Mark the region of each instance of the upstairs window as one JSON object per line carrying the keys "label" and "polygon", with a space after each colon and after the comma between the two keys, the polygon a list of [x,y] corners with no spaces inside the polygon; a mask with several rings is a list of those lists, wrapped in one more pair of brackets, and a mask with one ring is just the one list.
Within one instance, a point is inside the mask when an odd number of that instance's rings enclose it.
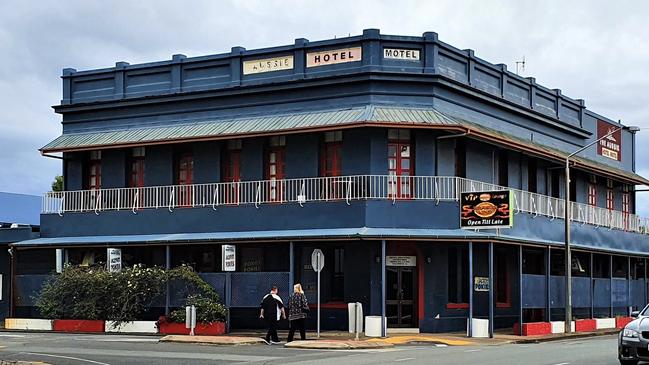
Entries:
{"label": "upstairs window", "polygon": [[284,136],[274,136],[269,139],[266,152],[265,165],[265,176],[268,181],[266,188],[266,196],[269,201],[282,201],[284,191],[283,186],[284,182],[282,181],[285,177],[285,148],[286,142]]}
{"label": "upstairs window", "polygon": [[86,189],[91,190],[97,190],[101,188],[101,151],[92,151],[89,153],[89,157],[87,165]]}
{"label": "upstairs window", "polygon": [[327,177],[336,176],[340,176],[342,171],[342,131],[334,131],[324,133],[324,141],[321,156],[321,176]]}
{"label": "upstairs window", "polygon": [[588,183],[587,190],[588,195],[587,200],[588,204],[593,206],[597,206],[597,191],[596,178],[592,175],[591,175]]}
{"label": "upstairs window", "polygon": [[628,230],[629,228],[629,216],[631,212],[630,207],[630,196],[629,189],[628,185],[624,185],[622,195],[621,194],[622,202],[622,206],[623,218],[624,228]]}
{"label": "upstairs window", "polygon": [[390,129],[388,133],[388,191],[389,197],[395,197],[405,199],[411,198],[412,180],[412,176],[414,172],[414,156],[412,155],[410,130],[404,129]]}
{"label": "upstairs window", "polygon": [[190,206],[193,202],[193,187],[189,185],[193,184],[193,170],[194,164],[193,153],[185,151],[176,155],[176,184],[180,186],[176,186],[176,201],[178,206]]}
{"label": "upstairs window", "polygon": [[499,150],[498,157],[498,184],[505,187],[509,185],[508,179],[509,173],[508,166],[509,168],[508,152],[505,150]]}
{"label": "upstairs window", "polygon": [[131,154],[129,158],[128,185],[130,187],[144,187],[145,167],[145,147],[138,147],[131,150]]}
{"label": "upstairs window", "polygon": [[456,139],[455,150],[455,173],[457,177],[466,178],[466,145],[464,139]]}
{"label": "upstairs window", "polygon": [[223,155],[223,169],[222,173],[223,181],[228,183],[225,189],[225,204],[237,204],[240,200],[240,187],[238,183],[241,181],[241,158],[242,142],[239,138],[235,140],[229,140]]}
{"label": "upstairs window", "polygon": [[615,208],[614,195],[613,185],[613,181],[611,179],[607,179],[606,200],[606,208],[609,210],[614,210]]}
{"label": "upstairs window", "polygon": [[537,160],[533,158],[529,158],[528,161],[528,191],[533,193],[537,193],[538,192],[537,185],[537,177],[538,169]]}

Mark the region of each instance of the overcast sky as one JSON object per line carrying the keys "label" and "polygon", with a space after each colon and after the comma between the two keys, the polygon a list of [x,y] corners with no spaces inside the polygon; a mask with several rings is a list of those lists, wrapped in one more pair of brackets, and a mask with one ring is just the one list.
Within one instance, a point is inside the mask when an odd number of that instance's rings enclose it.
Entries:
{"label": "overcast sky", "polygon": [[[511,71],[516,69],[515,62],[525,56],[526,68],[522,75],[536,77],[538,83],[551,88],[560,88],[568,97],[585,99],[589,109],[626,124],[649,127],[649,1],[524,1],[520,0],[502,1],[402,1],[303,1],[292,4],[288,1],[162,1],[28,1],[0,0],[0,164],[6,172],[0,176],[0,191],[39,194],[49,189],[52,178],[60,172],[60,161],[43,157],[36,150],[61,134],[60,117],[50,108],[61,100],[61,70],[67,66],[81,70],[113,66],[116,61],[138,63],[170,59],[172,54],[180,53],[191,56],[228,52],[233,45],[251,49],[292,43],[296,37],[317,40],[360,34],[364,28],[379,28],[383,34],[420,35],[426,31],[437,31],[441,40],[460,48],[473,48],[477,56],[493,63],[506,63]],[[649,178],[649,129],[638,133],[637,169],[640,174]],[[644,207],[649,198],[639,193],[640,211],[649,213]]]}

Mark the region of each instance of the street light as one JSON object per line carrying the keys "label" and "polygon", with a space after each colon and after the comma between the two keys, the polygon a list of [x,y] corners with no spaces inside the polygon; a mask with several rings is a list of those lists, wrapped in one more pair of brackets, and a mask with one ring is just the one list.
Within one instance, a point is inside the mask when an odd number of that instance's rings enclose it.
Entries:
{"label": "street light", "polygon": [[605,135],[568,155],[565,159],[565,220],[565,274],[566,282],[565,287],[566,291],[565,296],[565,333],[571,333],[572,311],[572,287],[571,283],[572,275],[571,251],[570,244],[570,228],[571,216],[570,189],[570,158],[576,155],[602,140],[619,131],[625,129],[633,133],[638,132],[641,128],[633,126],[621,126],[611,131]]}

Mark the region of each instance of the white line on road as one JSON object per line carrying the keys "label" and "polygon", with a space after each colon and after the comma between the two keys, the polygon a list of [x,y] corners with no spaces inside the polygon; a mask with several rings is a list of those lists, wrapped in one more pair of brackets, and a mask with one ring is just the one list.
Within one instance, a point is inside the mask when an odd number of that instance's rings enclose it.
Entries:
{"label": "white line on road", "polygon": [[410,358],[395,359],[394,362],[401,362],[406,361],[413,360],[416,358],[412,358],[408,357]]}
{"label": "white line on road", "polygon": [[480,349],[472,349],[470,350],[466,350],[463,352],[467,353],[474,352],[478,352],[482,350]]}
{"label": "white line on road", "polygon": [[444,344],[435,344],[435,347],[444,348],[444,347],[448,347],[448,345]]}
{"label": "white line on road", "polygon": [[26,352],[21,352],[21,354],[25,354],[32,355],[47,357],[59,358],[73,360],[95,364],[100,365],[111,365],[109,364],[95,361],[86,359],[73,357],[58,355],[46,354],[42,353]]}
{"label": "white line on road", "polygon": [[564,362],[555,364],[553,365],[568,365],[571,363],[567,362]]}
{"label": "white line on road", "polygon": [[0,334],[0,337],[18,338],[24,338],[25,336],[26,335],[21,335],[5,334]]}

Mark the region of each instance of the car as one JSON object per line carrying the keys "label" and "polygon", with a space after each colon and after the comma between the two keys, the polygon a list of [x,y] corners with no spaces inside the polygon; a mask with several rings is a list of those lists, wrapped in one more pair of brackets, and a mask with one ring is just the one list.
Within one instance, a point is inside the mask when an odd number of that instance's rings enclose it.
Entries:
{"label": "car", "polygon": [[626,325],[620,332],[618,336],[618,358],[621,365],[635,365],[640,361],[649,361],[649,304],[641,311],[635,311],[630,314],[635,319]]}

